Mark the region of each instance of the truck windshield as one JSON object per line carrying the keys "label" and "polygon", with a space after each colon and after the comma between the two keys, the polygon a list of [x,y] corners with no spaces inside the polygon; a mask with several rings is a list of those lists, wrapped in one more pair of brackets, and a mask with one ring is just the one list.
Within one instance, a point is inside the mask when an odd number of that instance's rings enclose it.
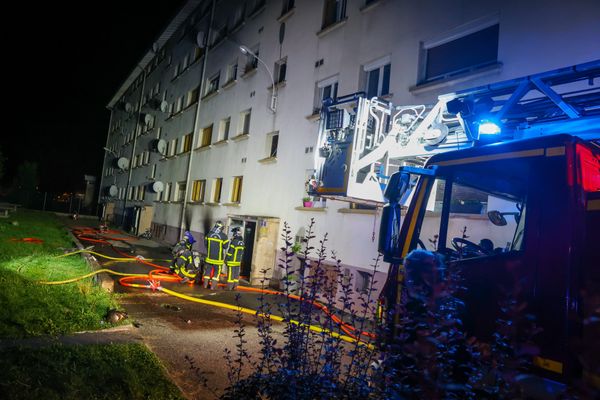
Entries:
{"label": "truck windshield", "polygon": [[426,210],[418,236],[418,245],[427,249],[446,253],[452,258],[464,258],[481,257],[513,251],[523,250],[524,243],[526,186],[522,178],[476,174],[470,171],[463,173],[455,171],[450,178],[439,178],[434,181],[426,206]]}

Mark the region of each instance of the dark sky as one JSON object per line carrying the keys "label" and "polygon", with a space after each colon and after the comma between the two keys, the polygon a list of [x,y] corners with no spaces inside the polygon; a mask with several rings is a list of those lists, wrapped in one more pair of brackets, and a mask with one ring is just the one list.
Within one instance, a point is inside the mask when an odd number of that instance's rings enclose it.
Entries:
{"label": "dark sky", "polygon": [[4,72],[5,83],[10,88],[3,100],[10,103],[4,110],[4,130],[0,135],[0,149],[6,158],[4,186],[12,181],[18,165],[26,160],[39,163],[40,190],[57,191],[77,190],[84,187],[83,174],[96,175],[99,179],[110,113],[105,106],[139,60],[184,2],[180,0],[149,1],[145,0],[105,0],[99,1],[22,3],[4,17],[16,19],[3,29],[5,44],[9,44],[2,58],[5,63],[11,63],[10,72]]}

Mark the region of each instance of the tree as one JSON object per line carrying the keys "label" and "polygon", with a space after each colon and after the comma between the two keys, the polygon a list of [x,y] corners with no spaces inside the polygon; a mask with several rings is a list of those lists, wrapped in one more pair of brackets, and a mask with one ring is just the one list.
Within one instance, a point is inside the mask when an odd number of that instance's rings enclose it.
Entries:
{"label": "tree", "polygon": [[5,159],[2,152],[2,150],[0,147],[0,180],[3,178],[4,174],[4,163]]}
{"label": "tree", "polygon": [[18,167],[15,180],[13,186],[16,198],[19,203],[26,207],[30,207],[33,203],[35,199],[35,194],[37,190],[38,180],[38,167],[36,162],[25,161]]}

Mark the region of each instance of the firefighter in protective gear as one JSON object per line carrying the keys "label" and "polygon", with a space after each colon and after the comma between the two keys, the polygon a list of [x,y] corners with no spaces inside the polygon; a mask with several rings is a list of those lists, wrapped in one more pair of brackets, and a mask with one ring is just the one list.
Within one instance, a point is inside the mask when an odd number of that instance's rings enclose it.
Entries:
{"label": "firefighter in protective gear", "polygon": [[231,230],[233,236],[230,242],[225,261],[228,270],[227,275],[227,286],[228,290],[233,290],[238,286],[239,280],[241,262],[245,247],[244,239],[240,233],[240,227],[236,227]]}
{"label": "firefighter in protective gear", "polygon": [[223,225],[221,221],[217,221],[213,227],[205,237],[205,242],[207,250],[207,254],[205,260],[205,265],[203,277],[203,285],[206,289],[210,284],[210,288],[214,290],[218,287],[219,278],[224,262],[225,254],[225,250],[228,244],[228,240],[227,236],[223,231]]}
{"label": "firefighter in protective gear", "polygon": [[182,278],[182,283],[195,279],[200,263],[199,253],[192,250],[192,246],[196,241],[192,234],[188,231],[186,231],[182,240],[175,245],[173,249],[173,254],[174,258],[170,268],[172,272],[176,274]]}

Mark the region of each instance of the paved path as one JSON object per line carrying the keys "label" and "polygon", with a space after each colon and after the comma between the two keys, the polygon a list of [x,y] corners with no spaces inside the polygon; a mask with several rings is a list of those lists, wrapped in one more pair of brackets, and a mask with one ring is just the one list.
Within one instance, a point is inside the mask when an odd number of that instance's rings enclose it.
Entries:
{"label": "paved path", "polygon": [[[234,338],[235,320],[235,312],[188,301],[161,293],[148,290],[122,287],[115,281],[114,291],[120,293],[120,303],[136,326],[123,335],[133,340],[141,340],[162,360],[170,376],[188,399],[207,399],[216,398],[229,385],[227,375],[228,369],[224,357],[225,348],[234,351],[238,340]],[[212,291],[193,285],[165,282],[164,286],[185,294],[210,300],[235,304],[236,293],[223,290]],[[119,243],[119,251],[130,250],[132,255],[141,255],[147,258],[166,259],[170,258],[170,248],[163,244],[146,240],[134,240],[131,245]],[[136,273],[146,273],[153,268],[139,263],[110,261],[97,257],[101,265],[118,271]],[[247,351],[258,356],[260,347],[255,318],[250,315],[245,315]],[[254,293],[241,293],[240,305],[252,308],[259,304]],[[109,246],[95,245],[94,251],[114,257],[121,257]],[[202,376],[209,379],[209,388],[202,386],[202,377],[198,376],[195,370],[190,368],[188,357],[193,359]],[[97,225],[96,221],[73,221],[65,218],[65,223],[70,226]],[[284,326],[276,325],[273,330],[280,333]]]}

